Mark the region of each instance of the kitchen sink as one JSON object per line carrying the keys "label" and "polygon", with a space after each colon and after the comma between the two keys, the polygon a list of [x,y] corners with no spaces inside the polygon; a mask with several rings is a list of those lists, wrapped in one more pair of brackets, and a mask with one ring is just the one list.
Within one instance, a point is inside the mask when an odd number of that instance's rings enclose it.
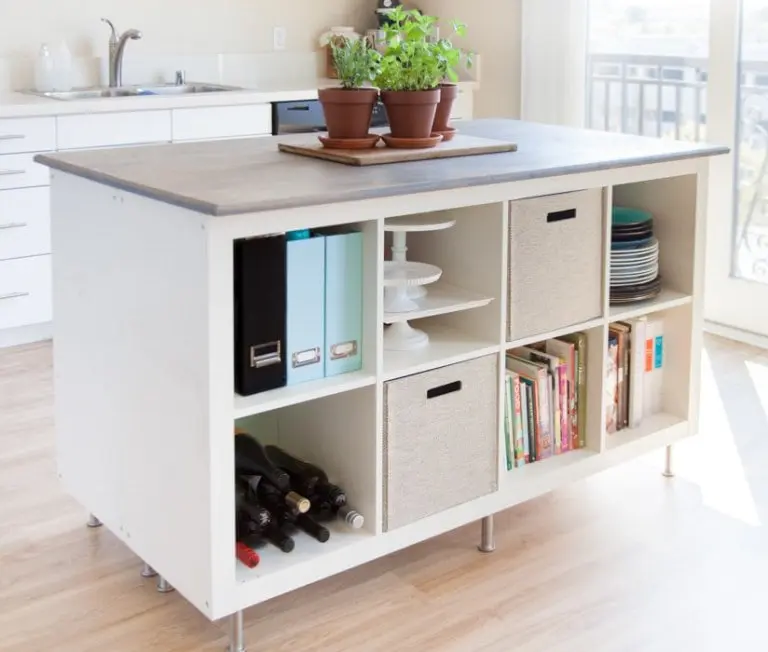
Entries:
{"label": "kitchen sink", "polygon": [[233,91],[242,89],[238,87],[203,83],[185,83],[183,84],[154,84],[120,87],[116,88],[102,87],[81,88],[68,91],[24,91],[29,94],[47,98],[66,101],[122,97],[134,97],[158,95],[179,95]]}

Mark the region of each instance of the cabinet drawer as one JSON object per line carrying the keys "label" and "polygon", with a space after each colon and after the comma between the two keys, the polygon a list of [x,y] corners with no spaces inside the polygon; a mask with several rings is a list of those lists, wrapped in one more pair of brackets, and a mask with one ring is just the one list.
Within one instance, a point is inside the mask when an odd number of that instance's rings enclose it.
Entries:
{"label": "cabinet drawer", "polygon": [[34,154],[10,154],[8,155],[0,155],[0,190],[38,186],[46,186],[50,184],[49,168],[34,162]]}
{"label": "cabinet drawer", "polygon": [[603,261],[603,209],[602,190],[596,189],[511,202],[509,225],[509,269],[508,336],[510,341],[541,334],[600,317],[602,313]]}
{"label": "cabinet drawer", "polygon": [[173,141],[190,140],[200,140],[259,135],[271,135],[271,104],[181,109],[173,110]]}
{"label": "cabinet drawer", "polygon": [[498,420],[499,379],[497,372],[498,357],[493,355],[385,383],[384,389],[384,531],[390,531],[493,492],[497,490]]}
{"label": "cabinet drawer", "polygon": [[50,208],[49,203],[50,191],[48,187],[41,187],[0,191],[0,260],[50,253]]}
{"label": "cabinet drawer", "polygon": [[0,119],[0,154],[9,154],[48,151],[56,149],[56,125],[55,118],[26,118]]}
{"label": "cabinet drawer", "polygon": [[0,329],[17,327],[50,321],[52,316],[51,257],[47,255],[0,262]]}
{"label": "cabinet drawer", "polygon": [[139,111],[135,112],[65,116],[58,117],[57,137],[59,150],[151,143],[169,142],[171,138],[171,111]]}

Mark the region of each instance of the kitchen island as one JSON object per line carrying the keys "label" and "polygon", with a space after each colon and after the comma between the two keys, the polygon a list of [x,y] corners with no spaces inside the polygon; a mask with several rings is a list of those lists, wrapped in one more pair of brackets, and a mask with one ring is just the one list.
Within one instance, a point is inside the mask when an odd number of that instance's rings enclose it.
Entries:
{"label": "kitchen island", "polygon": [[[365,168],[348,167],[277,152],[279,138],[193,143],[43,155],[36,160],[51,167],[56,407],[59,472],[66,489],[93,515],[162,576],[161,588],[174,587],[211,620],[233,615],[232,651],[242,650],[242,610],[476,520],[482,520],[481,551],[493,550],[492,514],[696,433],[698,412],[708,158],[725,152],[724,148],[499,120],[458,123],[460,132],[516,142],[518,152]],[[363,234],[362,368],[358,371],[244,397],[234,393],[233,243],[238,239],[348,224]],[[234,425],[242,426],[319,463],[347,492],[367,520],[360,531],[334,525],[327,544],[300,535],[291,554],[265,547],[260,565],[250,570],[235,559]],[[505,355],[512,348],[578,333],[586,340],[583,446],[509,471],[505,459],[504,405]],[[491,403],[493,441],[469,438],[443,461],[442,472],[416,478],[426,496],[435,487],[454,487],[456,478],[483,477],[467,489],[468,498],[414,517],[418,495],[397,493],[396,478],[413,478],[431,462],[412,451],[429,450],[431,432],[400,427],[409,455],[391,441],[394,424],[407,407],[395,404],[398,390],[432,377],[467,389],[442,396],[450,419],[471,419]],[[442,308],[425,313],[417,325],[430,335],[429,346],[415,351],[385,351],[384,262],[387,218],[436,214],[455,224],[450,230],[409,235],[408,257],[442,267]],[[661,407],[635,427],[608,434],[605,422],[609,324],[645,316],[664,321],[665,353]],[[611,208],[617,204],[651,211],[660,248],[662,292],[653,299],[630,305],[610,305]],[[487,298],[483,303],[465,301],[466,293]],[[491,384],[474,382],[490,368]],[[451,305],[451,288],[461,288]]]}

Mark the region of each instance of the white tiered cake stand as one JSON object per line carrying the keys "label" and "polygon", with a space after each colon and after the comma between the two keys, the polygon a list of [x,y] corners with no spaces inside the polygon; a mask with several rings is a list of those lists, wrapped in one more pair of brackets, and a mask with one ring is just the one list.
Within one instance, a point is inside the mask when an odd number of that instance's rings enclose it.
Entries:
{"label": "white tiered cake stand", "polygon": [[[406,233],[411,232],[436,231],[450,228],[455,225],[456,220],[434,213],[432,214],[390,218],[385,221],[384,231],[393,232],[393,241],[391,249],[393,263],[407,263]],[[424,285],[411,285],[408,289],[408,296],[412,298],[424,297],[427,291]]]}
{"label": "white tiered cake stand", "polygon": [[[384,311],[392,313],[406,313],[419,309],[418,299],[411,298],[409,291],[413,288],[420,287],[439,281],[443,271],[438,267],[427,263],[384,261]],[[429,336],[424,332],[414,328],[406,321],[391,324],[385,331],[384,336],[385,349],[400,351],[414,350],[426,346],[429,342]]]}

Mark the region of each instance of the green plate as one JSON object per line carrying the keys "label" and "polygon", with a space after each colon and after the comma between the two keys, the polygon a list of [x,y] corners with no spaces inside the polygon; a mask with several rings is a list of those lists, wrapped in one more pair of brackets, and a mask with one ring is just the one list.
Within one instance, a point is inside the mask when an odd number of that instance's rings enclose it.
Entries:
{"label": "green plate", "polygon": [[615,225],[629,226],[627,225],[641,225],[652,221],[653,217],[651,213],[638,209],[626,207],[614,206],[612,213],[612,223]]}

